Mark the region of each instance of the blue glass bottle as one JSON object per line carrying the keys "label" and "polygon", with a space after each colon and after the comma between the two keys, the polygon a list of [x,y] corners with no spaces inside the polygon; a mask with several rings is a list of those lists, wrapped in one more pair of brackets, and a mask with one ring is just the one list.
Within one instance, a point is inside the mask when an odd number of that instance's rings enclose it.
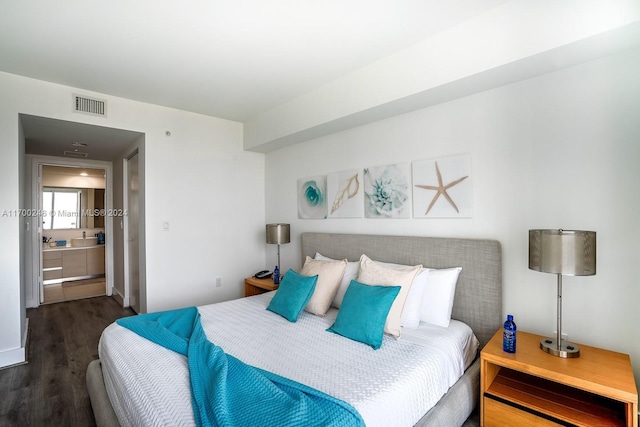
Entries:
{"label": "blue glass bottle", "polygon": [[276,265],[273,272],[273,280],[274,284],[279,284],[280,282],[280,272],[278,266]]}
{"label": "blue glass bottle", "polygon": [[504,324],[503,337],[503,350],[508,353],[516,353],[516,335],[517,329],[512,315],[508,315],[506,320]]}

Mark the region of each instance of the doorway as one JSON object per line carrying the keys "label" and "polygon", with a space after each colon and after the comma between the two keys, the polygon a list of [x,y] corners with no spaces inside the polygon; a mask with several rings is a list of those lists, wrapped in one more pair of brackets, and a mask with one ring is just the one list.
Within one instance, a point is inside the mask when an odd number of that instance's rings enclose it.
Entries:
{"label": "doorway", "polygon": [[98,161],[84,161],[46,157],[32,156],[31,162],[32,176],[31,195],[33,210],[38,215],[33,217],[32,260],[26,260],[31,266],[32,298],[29,307],[36,307],[40,304],[58,302],[102,295],[111,295],[113,248],[110,237],[114,231],[112,225],[106,216],[107,208],[112,206],[112,166],[110,162]]}
{"label": "doorway", "polygon": [[[140,241],[141,311],[145,309],[144,268],[144,154],[145,133],[23,114],[18,114],[23,132],[27,170],[24,185],[25,208],[38,212],[42,209],[42,202],[38,196],[43,184],[38,181],[38,169],[41,165],[104,168],[106,172],[106,185],[104,197],[104,209],[115,214],[105,216],[104,226],[94,223],[94,228],[105,228],[105,293],[112,296],[124,307],[129,306],[129,291],[125,285],[127,273],[124,256],[126,241],[124,233],[126,217],[122,215],[126,189],[123,163],[126,159],[125,153],[138,149],[140,158],[139,177],[140,183],[139,196],[141,200],[140,210]],[[41,289],[43,261],[41,256],[43,244],[42,218],[30,217],[25,220],[24,250],[22,263],[25,267],[24,291],[26,307],[37,307],[42,301]],[[95,237],[96,232],[91,232],[86,237]]]}
{"label": "doorway", "polygon": [[39,201],[42,229],[42,270],[40,274],[40,304],[46,304],[106,295],[107,291],[105,241],[111,239],[105,232],[106,201],[105,196],[107,172],[106,167],[83,167],[76,165],[45,165],[38,165]]}

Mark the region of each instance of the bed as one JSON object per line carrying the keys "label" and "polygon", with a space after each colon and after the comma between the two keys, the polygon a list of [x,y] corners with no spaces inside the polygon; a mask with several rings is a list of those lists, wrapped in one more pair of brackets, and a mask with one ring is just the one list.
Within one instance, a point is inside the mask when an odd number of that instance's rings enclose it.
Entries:
{"label": "bed", "polygon": [[[303,233],[301,237],[302,259],[320,254],[330,259],[358,261],[363,253],[373,260],[406,265],[421,264],[432,269],[462,268],[457,281],[451,316],[451,330],[465,324],[471,329],[481,349],[501,325],[502,278],[501,249],[499,242],[491,240],[323,233]],[[250,348],[245,344],[236,342],[237,332],[222,333],[228,328],[237,327],[256,330],[258,339],[270,335],[269,341],[277,341],[277,331],[296,326],[275,315],[267,322],[251,316],[263,316],[274,293],[257,296],[199,308],[208,335],[216,329],[223,331],[211,341],[222,340],[221,346],[247,363],[287,376],[290,368],[292,379],[323,389],[323,384],[316,385],[314,377],[308,377],[309,372],[327,370],[332,372],[324,377],[346,378],[346,374],[336,374],[339,364],[346,372],[355,370],[355,366],[339,360],[360,359],[360,350],[375,358],[385,354],[392,360],[402,354],[410,354],[421,345],[416,344],[416,332],[407,330],[399,340],[386,336],[378,354],[365,345],[324,331],[336,318],[338,310],[332,309],[323,317],[302,313],[299,323],[315,328],[315,332],[305,332],[306,338],[325,346],[340,345],[339,358],[327,362],[329,366],[315,365],[314,370],[296,367],[294,358],[282,364],[289,352],[279,343],[270,351],[266,341]],[[180,366],[180,356],[155,351],[152,343],[143,343],[143,338],[120,332],[113,324],[103,334],[101,342],[117,332],[120,338],[111,341],[122,340],[121,349],[112,352],[100,349],[101,360],[92,361],[87,370],[87,385],[97,426],[120,426],[119,416],[124,424],[160,424],[168,402],[188,401],[188,397],[165,394],[154,402],[154,394],[148,391],[162,388],[148,380],[145,365],[167,364]],[[475,353],[467,356],[459,378],[452,383],[434,405],[430,404],[424,413],[407,415],[403,412],[422,411],[416,408],[420,402],[409,403],[400,415],[412,419],[411,424],[423,426],[438,425],[461,425],[469,416],[478,402],[479,386],[479,359]],[[363,395],[362,391],[348,392],[342,384],[333,384],[327,389],[355,406],[368,424],[375,424],[377,418],[393,416],[393,410],[402,404],[378,405],[375,396],[360,401],[352,395]],[[122,382],[127,391],[138,388],[143,398],[122,397]],[[173,384],[182,382],[188,387],[188,378],[168,374],[165,379]],[[136,417],[145,404],[152,408],[144,418],[128,419],[126,413]],[[307,347],[292,339],[292,333],[283,333],[283,342],[291,340],[296,349]],[[385,380],[372,376],[363,389],[376,389],[370,385]],[[172,408],[168,412],[184,412],[188,424],[188,404],[180,409]],[[254,312],[248,319],[236,318],[236,312]],[[314,352],[307,352],[295,357],[308,362]],[[332,353],[325,353],[322,357],[329,361]],[[123,365],[125,373],[113,371]],[[387,413],[376,413],[384,405]],[[136,363],[136,351],[141,355]],[[382,399],[393,399],[383,394]]]}

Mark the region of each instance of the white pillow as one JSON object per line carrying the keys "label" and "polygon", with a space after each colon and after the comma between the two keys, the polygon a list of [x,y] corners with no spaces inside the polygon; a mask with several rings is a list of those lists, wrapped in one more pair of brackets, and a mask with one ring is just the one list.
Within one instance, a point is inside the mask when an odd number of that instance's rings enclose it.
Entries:
{"label": "white pillow", "polygon": [[[420,319],[420,312],[427,284],[428,276],[430,269],[426,268],[422,268],[414,280],[409,291],[402,314],[401,321],[401,326],[411,329],[416,329],[419,327]],[[412,266],[400,264],[375,261],[379,264],[392,269],[405,269]]]}
{"label": "white pillow", "polygon": [[306,276],[313,276],[318,275],[318,277],[313,295],[305,307],[305,311],[309,312],[316,315],[324,316],[328,310],[337,292],[347,265],[347,260],[334,261],[315,260],[307,256],[304,264],[299,274]]}
{"label": "white pillow", "polygon": [[420,312],[420,321],[439,326],[448,327],[450,322],[457,281],[462,268],[459,267],[444,269],[430,269],[427,279]]}
{"label": "white pillow", "polygon": [[[358,275],[359,271],[359,262],[348,262],[338,289],[336,294],[331,304],[334,308],[340,308],[342,302],[347,289],[351,281],[356,279]],[[321,254],[316,252],[314,259],[316,260],[329,261],[335,261],[335,260],[324,256]]]}
{"label": "white pillow", "polygon": [[424,298],[424,294],[426,290],[430,269],[422,268],[413,281],[402,312],[401,321],[401,326],[411,329],[418,329],[420,322],[421,309]]}
{"label": "white pillow", "polygon": [[357,281],[364,284],[373,285],[400,286],[401,289],[392,306],[387,318],[384,331],[389,334],[394,336],[399,337],[401,333],[401,318],[404,306],[412,284],[414,279],[422,268],[422,265],[393,269],[385,266],[372,260],[363,254],[360,259],[360,270]]}

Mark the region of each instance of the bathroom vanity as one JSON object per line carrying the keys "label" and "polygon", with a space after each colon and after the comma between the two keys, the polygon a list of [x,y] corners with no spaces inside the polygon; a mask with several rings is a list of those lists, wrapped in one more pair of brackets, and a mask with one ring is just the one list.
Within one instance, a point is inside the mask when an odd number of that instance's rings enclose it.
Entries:
{"label": "bathroom vanity", "polygon": [[104,276],[105,272],[105,249],[104,245],[94,245],[96,246],[78,247],[59,247],[43,248],[43,285],[59,283],[71,280],[77,280]]}

